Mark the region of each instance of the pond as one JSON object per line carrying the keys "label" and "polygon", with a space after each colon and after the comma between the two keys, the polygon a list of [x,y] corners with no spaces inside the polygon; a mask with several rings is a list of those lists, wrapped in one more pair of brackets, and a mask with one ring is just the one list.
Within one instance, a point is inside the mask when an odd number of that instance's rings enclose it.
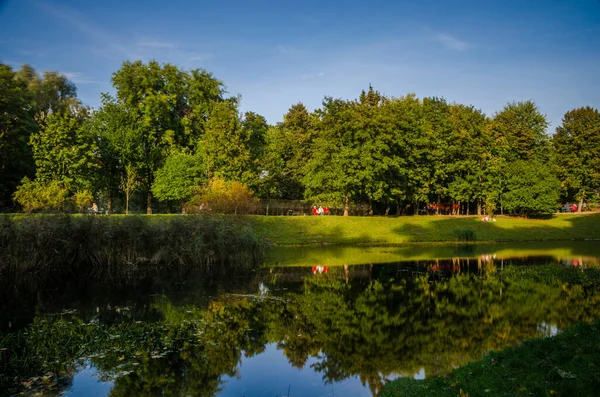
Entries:
{"label": "pond", "polygon": [[424,378],[441,375],[486,353],[533,338],[550,336],[579,321],[590,322],[600,317],[600,251],[597,242],[452,246],[273,248],[260,270],[214,275],[186,270],[117,278],[105,276],[91,279],[73,274],[56,278],[20,277],[0,294],[0,395],[132,396],[139,395],[239,396],[375,396],[388,381],[400,377]]}

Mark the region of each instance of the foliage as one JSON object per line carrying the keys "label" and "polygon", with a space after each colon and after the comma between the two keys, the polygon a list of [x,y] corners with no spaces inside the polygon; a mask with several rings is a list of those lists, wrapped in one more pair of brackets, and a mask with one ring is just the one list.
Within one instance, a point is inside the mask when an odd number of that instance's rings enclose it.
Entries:
{"label": "foliage", "polygon": [[560,183],[547,166],[537,162],[516,161],[507,167],[505,176],[507,193],[503,197],[502,203],[505,209],[511,213],[522,215],[529,215],[537,213],[554,213],[559,206],[560,190]]}
{"label": "foliage", "polygon": [[86,212],[87,208],[91,207],[94,201],[94,197],[89,191],[85,190],[84,191],[76,192],[71,198],[74,204],[77,211],[82,213]]}
{"label": "foliage", "polygon": [[172,153],[166,160],[164,165],[156,173],[156,177],[152,187],[154,195],[160,200],[167,200],[188,201],[196,193],[200,186],[204,183],[206,171],[204,161],[199,155],[195,156],[183,153]]}
{"label": "foliage", "polygon": [[600,189],[600,112],[590,107],[582,107],[568,112],[564,115],[562,125],[557,128],[553,140],[555,159],[565,198],[570,201],[574,199],[580,202],[579,209],[580,211],[584,200]]}
{"label": "foliage", "polygon": [[524,160],[537,160],[543,162],[547,159],[548,151],[548,138],[546,134],[546,130],[549,124],[545,115],[541,114],[535,103],[531,101],[513,102],[507,104],[502,111],[496,113],[492,121],[491,126],[496,140],[501,152],[502,157],[509,161]]}
{"label": "foliage", "polygon": [[92,136],[88,132],[84,125],[87,115],[83,108],[78,114],[62,113],[54,113],[47,117],[45,126],[37,133],[32,134],[30,141],[36,165],[36,180],[40,182],[57,181],[68,190],[73,192],[85,189],[91,189],[95,173],[100,166],[97,160],[97,147]]}
{"label": "foliage", "polygon": [[40,211],[61,211],[69,192],[61,185],[59,181],[52,181],[44,183],[36,181],[32,181],[25,176],[13,196],[15,201],[22,207],[25,212]]}
{"label": "foliage", "polygon": [[31,102],[31,97],[25,84],[15,78],[15,74],[8,65],[0,63],[0,209],[11,206],[11,197],[19,183],[24,176],[33,177],[35,167],[33,161],[30,147],[28,145],[30,135],[38,128],[34,118],[34,113],[30,106]]}
{"label": "foliage", "polygon": [[246,214],[255,211],[257,204],[257,200],[248,186],[236,181],[229,181],[219,178],[213,178],[201,192],[188,203],[191,212],[198,211],[212,211],[213,213],[230,214]]}
{"label": "foliage", "polygon": [[[532,162],[538,169],[547,168],[561,182],[561,199],[578,202],[580,210],[600,196],[599,112],[587,106],[569,111],[552,139],[545,133],[549,122],[533,101],[511,102],[490,118],[474,107],[437,97],[418,98],[413,94],[388,98],[370,86],[354,99],[325,98],[320,108],[310,112],[301,102],[291,106],[279,123],[270,126],[263,116],[250,111],[240,114],[240,97],[226,97],[225,84],[203,69],[185,70],[169,63],[127,61],[112,76],[114,95],[102,94],[102,107],[91,112],[78,101],[76,87],[57,71],[39,75],[27,64],[17,71],[0,64],[0,208],[12,208],[11,197],[23,176],[42,181],[58,180],[72,193],[88,189],[109,212],[129,212],[129,207],[170,212],[190,199],[197,187],[214,177],[243,183],[260,199],[309,200],[343,207],[348,215],[350,206],[366,206],[370,215],[409,214],[441,214],[522,213],[553,210],[549,197],[539,191],[540,183],[529,186],[508,173],[518,161]],[[530,201],[531,209],[515,208],[514,201]],[[548,198],[535,203],[539,195]],[[191,157],[199,159],[193,166]]]}

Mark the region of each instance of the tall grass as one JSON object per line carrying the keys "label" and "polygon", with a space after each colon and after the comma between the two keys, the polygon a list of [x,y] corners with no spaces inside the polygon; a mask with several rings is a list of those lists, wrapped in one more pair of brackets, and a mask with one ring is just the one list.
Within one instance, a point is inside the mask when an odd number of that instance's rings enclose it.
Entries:
{"label": "tall grass", "polygon": [[13,273],[36,273],[57,270],[78,272],[82,270],[92,275],[105,275],[125,276],[131,273],[145,272],[171,266],[191,266],[215,271],[233,266],[251,268],[259,263],[264,253],[263,245],[243,219],[217,216],[113,216],[109,217],[79,216],[48,216],[30,216],[0,217],[0,272],[6,275]]}

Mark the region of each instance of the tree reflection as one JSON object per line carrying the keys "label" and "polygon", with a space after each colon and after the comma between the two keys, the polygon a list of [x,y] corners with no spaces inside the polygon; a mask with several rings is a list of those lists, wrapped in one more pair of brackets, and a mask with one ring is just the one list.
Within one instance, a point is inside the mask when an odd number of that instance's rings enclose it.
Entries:
{"label": "tree reflection", "polygon": [[[591,322],[600,316],[600,272],[594,267],[581,272],[579,267],[551,264],[522,267],[492,260],[426,261],[407,269],[377,266],[330,268],[328,272],[313,274],[310,268],[305,271],[300,289],[277,292],[284,282],[270,274],[261,279],[269,288],[262,287],[260,293],[219,295],[206,306],[174,300],[165,296],[154,297],[151,302],[124,308],[113,307],[51,316],[38,315],[31,326],[18,331],[1,334],[0,388],[8,394],[15,392],[18,381],[43,374],[62,375],[67,383],[78,366],[85,363],[95,366],[102,378],[116,380],[110,396],[147,395],[187,395],[210,396],[218,394],[226,376],[236,376],[242,358],[260,354],[268,343],[276,343],[293,367],[304,368],[311,358],[311,368],[321,373],[325,382],[336,382],[356,376],[376,395],[390,377],[423,373],[428,377],[445,374],[453,368],[478,358],[487,351],[546,334],[548,325],[563,328],[579,321]],[[64,389],[65,385],[54,381],[54,389]]]}

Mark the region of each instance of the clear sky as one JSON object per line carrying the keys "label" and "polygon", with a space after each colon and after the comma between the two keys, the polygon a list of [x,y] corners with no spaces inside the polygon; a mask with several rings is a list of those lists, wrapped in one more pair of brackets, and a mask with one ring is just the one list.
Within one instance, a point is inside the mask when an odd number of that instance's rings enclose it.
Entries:
{"label": "clear sky", "polygon": [[401,96],[411,92],[420,96],[442,96],[450,101],[473,105],[491,116],[509,101],[533,99],[552,122],[551,134],[567,110],[586,105],[600,108],[600,0],[436,1],[325,1],[259,1],[242,0],[230,1],[160,1],[0,0],[0,60],[16,68],[27,62],[39,71],[57,70],[67,75],[77,85],[80,99],[94,107],[100,105],[100,92],[112,92],[111,75],[126,60],[170,62],[185,69],[205,68],[224,82],[230,94],[242,96],[242,110],[252,110],[264,115],[270,123],[278,122],[291,105],[301,101],[310,109],[319,107],[324,96],[353,99],[370,84],[387,96]]}

